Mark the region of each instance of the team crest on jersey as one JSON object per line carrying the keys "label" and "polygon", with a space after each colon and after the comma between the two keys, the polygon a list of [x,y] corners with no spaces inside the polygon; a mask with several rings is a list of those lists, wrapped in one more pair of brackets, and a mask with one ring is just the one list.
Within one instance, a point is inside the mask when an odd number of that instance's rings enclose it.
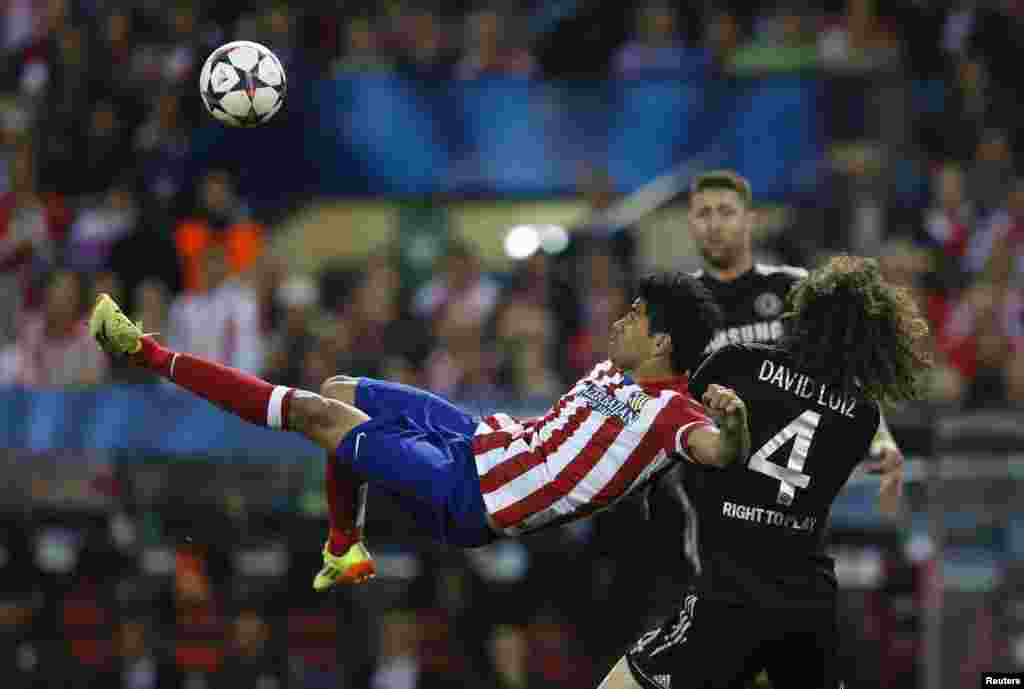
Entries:
{"label": "team crest on jersey", "polygon": [[580,396],[588,401],[594,410],[608,417],[617,417],[626,425],[633,423],[639,416],[638,410],[633,408],[633,397],[626,403],[597,385],[589,383],[579,392]]}
{"label": "team crest on jersey", "polygon": [[770,318],[778,315],[783,310],[783,301],[778,295],[772,292],[765,292],[758,296],[754,303],[754,309],[759,316],[765,318]]}
{"label": "team crest on jersey", "polygon": [[643,408],[652,398],[640,390],[631,395],[627,402],[628,407],[638,414],[642,411]]}

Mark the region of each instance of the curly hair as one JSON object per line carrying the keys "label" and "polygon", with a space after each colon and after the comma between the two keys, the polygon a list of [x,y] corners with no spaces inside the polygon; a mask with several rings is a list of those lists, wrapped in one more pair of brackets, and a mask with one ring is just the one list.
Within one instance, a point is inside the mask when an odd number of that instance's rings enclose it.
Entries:
{"label": "curly hair", "polygon": [[696,367],[701,355],[716,331],[723,327],[723,314],[710,292],[698,279],[683,273],[660,273],[645,277],[640,283],[636,295],[646,303],[651,333],[663,332],[670,335],[672,341],[671,362],[673,368],[679,375]]}
{"label": "curly hair", "polygon": [[922,373],[932,363],[921,347],[929,329],[914,300],[906,289],[893,286],[883,280],[878,262],[874,259],[838,254],[792,287],[787,299],[787,312],[783,315],[786,331],[783,342],[797,366],[820,381],[829,383],[848,393],[858,389],[872,399],[882,402],[912,399],[921,395]]}

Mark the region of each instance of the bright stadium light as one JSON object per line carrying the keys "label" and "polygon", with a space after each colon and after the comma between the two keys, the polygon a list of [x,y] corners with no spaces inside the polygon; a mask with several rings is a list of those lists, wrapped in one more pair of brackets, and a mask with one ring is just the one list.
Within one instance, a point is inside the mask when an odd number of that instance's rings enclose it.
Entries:
{"label": "bright stadium light", "polygon": [[540,246],[543,251],[548,254],[559,254],[567,249],[570,241],[569,234],[564,227],[557,225],[545,225],[538,228],[540,237]]}
{"label": "bright stadium light", "polygon": [[505,237],[504,244],[505,251],[508,257],[514,260],[524,260],[533,255],[541,247],[541,237],[534,225],[521,225],[510,228]]}

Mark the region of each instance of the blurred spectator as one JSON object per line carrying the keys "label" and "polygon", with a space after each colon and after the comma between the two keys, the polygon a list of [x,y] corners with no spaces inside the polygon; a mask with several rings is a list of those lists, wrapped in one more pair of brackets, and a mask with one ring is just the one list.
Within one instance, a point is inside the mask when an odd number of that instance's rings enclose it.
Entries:
{"label": "blurred spectator", "polygon": [[301,387],[303,365],[307,354],[315,346],[315,337],[313,331],[313,321],[316,316],[319,299],[318,289],[314,281],[306,276],[291,276],[277,290],[276,299],[284,313],[279,327],[273,335],[269,349],[266,377],[278,384]]}
{"label": "blurred spectator", "polygon": [[808,18],[794,3],[783,3],[776,12],[761,21],[758,33],[751,42],[739,48],[732,57],[732,70],[738,73],[752,73],[796,71],[814,68],[818,63],[818,52],[814,40],[814,33],[808,30]]}
{"label": "blurred spectator", "polygon": [[498,302],[499,286],[481,270],[479,257],[466,242],[452,239],[441,261],[439,274],[421,287],[415,294],[413,305],[414,314],[437,324],[450,318],[464,326],[482,326],[492,314]]}
{"label": "blurred spectator", "polygon": [[18,142],[26,138],[28,134],[29,123],[27,110],[12,100],[5,100],[0,97],[0,194],[5,194],[10,190],[12,158]]}
{"label": "blurred spectator", "polygon": [[439,689],[465,686],[465,682],[455,677],[449,678],[425,666],[422,648],[426,627],[418,622],[414,612],[403,610],[386,612],[379,620],[377,637],[378,651],[364,683],[359,684],[370,689]]}
{"label": "blurred spectator", "polygon": [[482,328],[472,321],[461,319],[458,314],[453,313],[436,325],[437,346],[430,355],[425,365],[426,382],[429,389],[443,396],[462,400],[468,405],[491,403],[503,397],[498,387],[497,372],[497,358],[485,344]]}
{"label": "blurred spectator", "polygon": [[45,599],[41,592],[26,590],[11,590],[6,591],[0,598],[0,671],[3,677],[3,686],[12,689],[76,689],[94,686],[89,682],[89,677],[69,654],[63,641],[58,639],[45,618],[47,611]]}
{"label": "blurred spectator", "polygon": [[115,660],[110,668],[98,674],[89,685],[97,689],[176,689],[182,685],[182,677],[172,661],[162,650],[157,648],[147,620],[140,618],[129,617],[118,622],[115,634]]}
{"label": "blurred spectator", "polygon": [[980,282],[971,286],[952,307],[946,327],[937,334],[937,345],[940,352],[959,375],[963,392],[960,400],[966,408],[996,407],[1005,406],[1009,393],[1007,379],[1013,352],[1019,349],[1024,335],[1020,315],[1024,310],[1024,301],[1019,291],[1009,289],[1005,283],[993,282]]}
{"label": "blurred spectator", "polygon": [[932,179],[932,191],[933,199],[931,207],[925,211],[922,244],[935,250],[944,269],[949,275],[949,280],[957,285],[961,284],[964,276],[979,274],[986,267],[991,249],[991,239],[977,231],[977,220],[973,206],[966,194],[964,173],[960,165],[953,162],[947,162],[934,173]]}
{"label": "blurred spectator", "polygon": [[186,625],[192,623],[201,624],[216,620],[216,591],[209,573],[206,559],[200,548],[179,546],[175,552],[174,600],[178,625]]}
{"label": "blurred spectator", "polygon": [[582,688],[594,685],[592,664],[578,647],[578,637],[572,627],[559,612],[548,609],[542,609],[528,623],[528,632],[530,639],[530,649],[531,669],[543,686],[555,688]]}
{"label": "blurred spectator", "polygon": [[38,308],[40,301],[37,287],[56,260],[59,244],[63,241],[69,219],[69,214],[62,197],[58,194],[41,192],[36,184],[35,150],[29,139],[16,142],[11,161],[10,190],[0,196],[0,295],[3,301],[0,310],[0,343],[14,335],[16,319],[23,309]]}
{"label": "blurred spectator", "polygon": [[530,75],[534,70],[534,60],[526,50],[509,46],[510,40],[507,30],[508,18],[494,10],[484,10],[467,16],[467,46],[456,68],[456,75],[460,78],[469,79],[492,75]]}
{"label": "blurred spectator", "polygon": [[502,355],[503,383],[517,398],[549,400],[557,396],[562,390],[562,382],[557,374],[552,358],[557,330],[554,323],[554,315],[544,306],[544,302],[531,300],[527,291],[511,293],[498,310],[495,330],[497,349]]}
{"label": "blurred spectator", "polygon": [[133,313],[133,320],[143,325],[145,332],[164,332],[167,322],[170,300],[170,295],[166,285],[158,279],[150,278],[144,280],[135,288],[132,302],[134,306]]}
{"label": "blurred spectator", "polygon": [[947,82],[951,82],[942,114],[942,124],[939,132],[940,140],[938,144],[945,155],[964,161],[970,158],[978,138],[989,123],[991,103],[987,68],[981,61],[967,57],[956,62]]}
{"label": "blurred spectator", "polygon": [[137,225],[140,220],[139,211],[130,180],[120,179],[107,189],[95,203],[80,209],[70,229],[67,247],[67,262],[70,267],[88,273],[92,273],[108,267],[115,244],[137,230]]}
{"label": "blurred spectator", "polygon": [[196,5],[186,0],[179,0],[170,6],[166,13],[169,31],[169,38],[162,51],[161,68],[161,77],[168,84],[180,84],[194,74],[199,74],[195,64],[205,59],[199,55],[202,37],[199,28],[199,18]]}
{"label": "blurred spectator", "polygon": [[232,275],[240,276],[252,268],[262,252],[264,229],[261,224],[250,219],[246,207],[236,194],[234,179],[229,172],[221,170],[209,171],[200,181],[196,214],[181,221],[175,231],[175,242],[183,270],[184,288],[190,291],[204,288],[201,278],[203,255],[213,244],[221,244],[226,249],[228,264]]}
{"label": "blurred spectator", "polygon": [[76,193],[89,175],[81,175],[83,149],[87,128],[80,122],[92,106],[90,88],[94,66],[89,61],[89,50],[83,28],[67,26],[54,34],[44,45],[49,47],[28,67],[45,73],[45,84],[37,112],[39,122],[40,172],[43,185],[60,188],[66,193]]}
{"label": "blurred spectator", "polygon": [[84,302],[87,306],[91,306],[99,295],[103,293],[109,294],[119,303],[127,303],[126,296],[123,284],[118,275],[112,271],[104,270],[92,275],[90,287]]}
{"label": "blurred spectator", "polygon": [[76,174],[78,183],[74,187],[78,193],[98,193],[108,188],[123,171],[131,168],[131,138],[128,134],[120,108],[114,100],[104,99],[97,102],[89,117],[83,140],[83,148],[75,163],[78,170],[89,170],[88,174]]}
{"label": "blurred spectator", "polygon": [[345,28],[345,45],[341,54],[334,62],[332,67],[335,74],[352,73],[369,73],[389,71],[394,68],[392,61],[381,52],[378,31],[374,25],[369,19],[362,17],[357,17],[349,20]]}
{"label": "blurred spectator", "polygon": [[170,308],[167,341],[172,348],[202,356],[251,373],[260,373],[265,366],[264,341],[261,325],[259,300],[256,293],[248,284],[230,274],[227,262],[227,247],[221,242],[207,247],[203,255],[198,281],[202,288],[184,293],[176,298]]}
{"label": "blurred spectator", "polygon": [[3,28],[3,36],[0,45],[0,53],[10,54],[14,52],[26,42],[31,39],[33,35],[37,9],[34,0],[11,0],[4,5],[3,12],[0,16],[0,24]]}
{"label": "blurred spectator", "polygon": [[740,45],[741,27],[735,14],[727,10],[722,10],[714,13],[707,27],[705,42],[705,47],[709,53],[714,71],[718,73],[724,73],[731,69],[733,59]]}
{"label": "blurred spectator", "polygon": [[281,62],[286,72],[294,74],[298,72],[298,65],[302,60],[301,49],[302,45],[299,30],[301,22],[301,11],[292,3],[278,1],[273,3],[260,18],[260,26],[255,38],[251,39],[264,44],[272,49]]}
{"label": "blurred spectator", "polygon": [[689,47],[681,37],[677,28],[677,15],[675,9],[669,4],[654,3],[639,7],[636,13],[635,37],[623,45],[613,59],[613,71],[620,76],[633,77],[660,72],[680,76],[702,76],[710,66],[711,56],[705,49]]}
{"label": "blurred spectator", "polygon": [[[623,225],[613,216],[614,204],[621,196],[616,189],[615,181],[606,167],[588,161],[579,167],[576,183],[577,193],[587,204],[584,219],[575,225],[571,240],[585,254],[591,244],[595,243],[607,245],[602,250],[610,251],[618,268],[626,279],[631,279],[635,269],[637,242],[632,228]],[[580,284],[574,279],[572,284]]]}
{"label": "blurred spectator", "polygon": [[51,275],[46,290],[44,308],[40,311],[26,316],[18,327],[14,344],[3,352],[0,378],[6,382],[29,386],[59,386],[92,385],[105,380],[109,360],[97,348],[83,319],[83,286],[79,274],[69,270],[58,270]]}
{"label": "blurred spectator", "polygon": [[529,640],[523,627],[516,625],[500,625],[495,627],[489,640],[489,652],[493,674],[493,684],[488,685],[498,689],[528,689],[544,686],[531,670]]}
{"label": "blurred spectator", "polygon": [[1024,175],[1014,181],[1006,196],[1002,208],[995,212],[988,223],[992,237],[991,266],[994,279],[1016,287],[1024,287]]}
{"label": "blurred spectator", "polygon": [[124,116],[130,127],[134,127],[141,118],[141,108],[148,97],[152,82],[146,79],[139,58],[140,53],[139,44],[144,38],[136,28],[136,15],[130,7],[115,7],[104,16],[96,18],[101,25],[99,34],[91,48],[91,56],[96,65],[104,65],[103,69],[91,76],[98,85],[124,106]]}
{"label": "blurred spectator", "polygon": [[186,166],[189,153],[189,132],[182,114],[182,101],[180,96],[172,91],[163,91],[156,96],[155,103],[146,118],[136,132],[134,139],[134,150],[139,159],[137,165],[141,178],[142,187],[147,195],[147,200],[154,210],[163,217],[179,211],[187,182]]}
{"label": "blurred spectator", "polygon": [[238,687],[250,687],[262,689],[283,689],[286,685],[286,664],[282,655],[273,645],[270,622],[256,608],[246,607],[237,613],[231,623],[229,649],[213,682],[214,689],[234,689]]}
{"label": "blurred spectator", "polygon": [[[335,322],[332,333],[320,333],[313,340],[312,344],[305,352],[301,361],[300,374],[301,387],[305,389],[317,389],[329,377],[342,372],[348,374],[361,374],[348,365],[345,356],[348,350],[347,331],[341,322]],[[344,342],[339,347],[339,334],[344,338]]]}
{"label": "blurred spectator", "polygon": [[[382,359],[395,358],[411,361],[424,359],[429,348],[431,334],[409,312],[402,276],[395,261],[390,255],[382,254],[370,258],[363,271],[356,275],[354,285],[339,313],[345,332],[346,345],[340,350],[349,367],[363,375],[379,376]],[[474,317],[470,317],[474,324],[478,322]]]}
{"label": "blurred spectator", "polygon": [[833,251],[847,250],[870,256],[878,255],[880,244],[886,235],[885,214],[886,207],[884,167],[885,152],[876,147],[861,145],[852,147],[834,155],[836,173],[831,181],[836,185],[831,193],[835,195],[835,201],[825,210],[828,226],[835,228],[827,237],[818,239],[815,243],[822,249]]}
{"label": "blurred spectator", "polygon": [[[131,233],[117,241],[112,248],[108,265],[110,270],[118,276],[127,295],[134,296],[137,286],[146,279],[154,279],[164,284],[171,294],[181,291],[182,278],[175,245],[171,237],[165,232],[160,231],[151,218],[140,214],[140,221]],[[135,308],[136,304],[127,304],[129,309]],[[139,260],[138,256],[145,256],[144,262]]]}
{"label": "blurred spectator", "polygon": [[581,327],[570,340],[569,361],[577,376],[585,374],[593,366],[607,358],[607,341],[611,331],[611,325],[627,311],[630,298],[625,277],[607,247],[595,242],[586,253],[578,270],[581,305]]}
{"label": "blurred spectator", "polygon": [[456,59],[445,42],[440,19],[436,13],[422,8],[408,13],[401,17],[401,29],[402,45],[398,53],[397,68],[402,74],[418,81],[433,82],[452,77]]}
{"label": "blurred spectator", "polygon": [[821,62],[824,66],[840,70],[868,71],[894,67],[899,64],[901,57],[898,36],[893,26],[880,16],[874,0],[846,0],[842,14],[829,16],[826,24],[818,33],[818,48]]}
{"label": "blurred spectator", "polygon": [[380,367],[381,375],[382,379],[416,387],[425,387],[420,370],[408,357],[396,355],[385,358]]}
{"label": "blurred spectator", "polygon": [[976,146],[973,158],[967,170],[966,186],[969,198],[977,204],[982,215],[987,215],[1000,207],[1011,190],[1014,173],[1014,166],[1009,139],[1005,131],[996,129],[988,129],[981,136]]}

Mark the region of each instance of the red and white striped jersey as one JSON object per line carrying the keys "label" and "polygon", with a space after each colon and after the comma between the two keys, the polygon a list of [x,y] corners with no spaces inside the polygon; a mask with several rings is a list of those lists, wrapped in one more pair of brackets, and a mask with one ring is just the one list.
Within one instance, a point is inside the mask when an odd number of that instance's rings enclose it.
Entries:
{"label": "red and white striped jersey", "polygon": [[507,535],[517,535],[578,519],[607,507],[645,483],[652,476],[681,456],[688,459],[688,435],[695,428],[713,425],[700,404],[688,395],[685,376],[641,385],[607,361],[597,365],[591,373],[576,383],[543,417],[522,422],[502,413],[483,418],[476,430],[473,447],[484,502],[494,523]]}

